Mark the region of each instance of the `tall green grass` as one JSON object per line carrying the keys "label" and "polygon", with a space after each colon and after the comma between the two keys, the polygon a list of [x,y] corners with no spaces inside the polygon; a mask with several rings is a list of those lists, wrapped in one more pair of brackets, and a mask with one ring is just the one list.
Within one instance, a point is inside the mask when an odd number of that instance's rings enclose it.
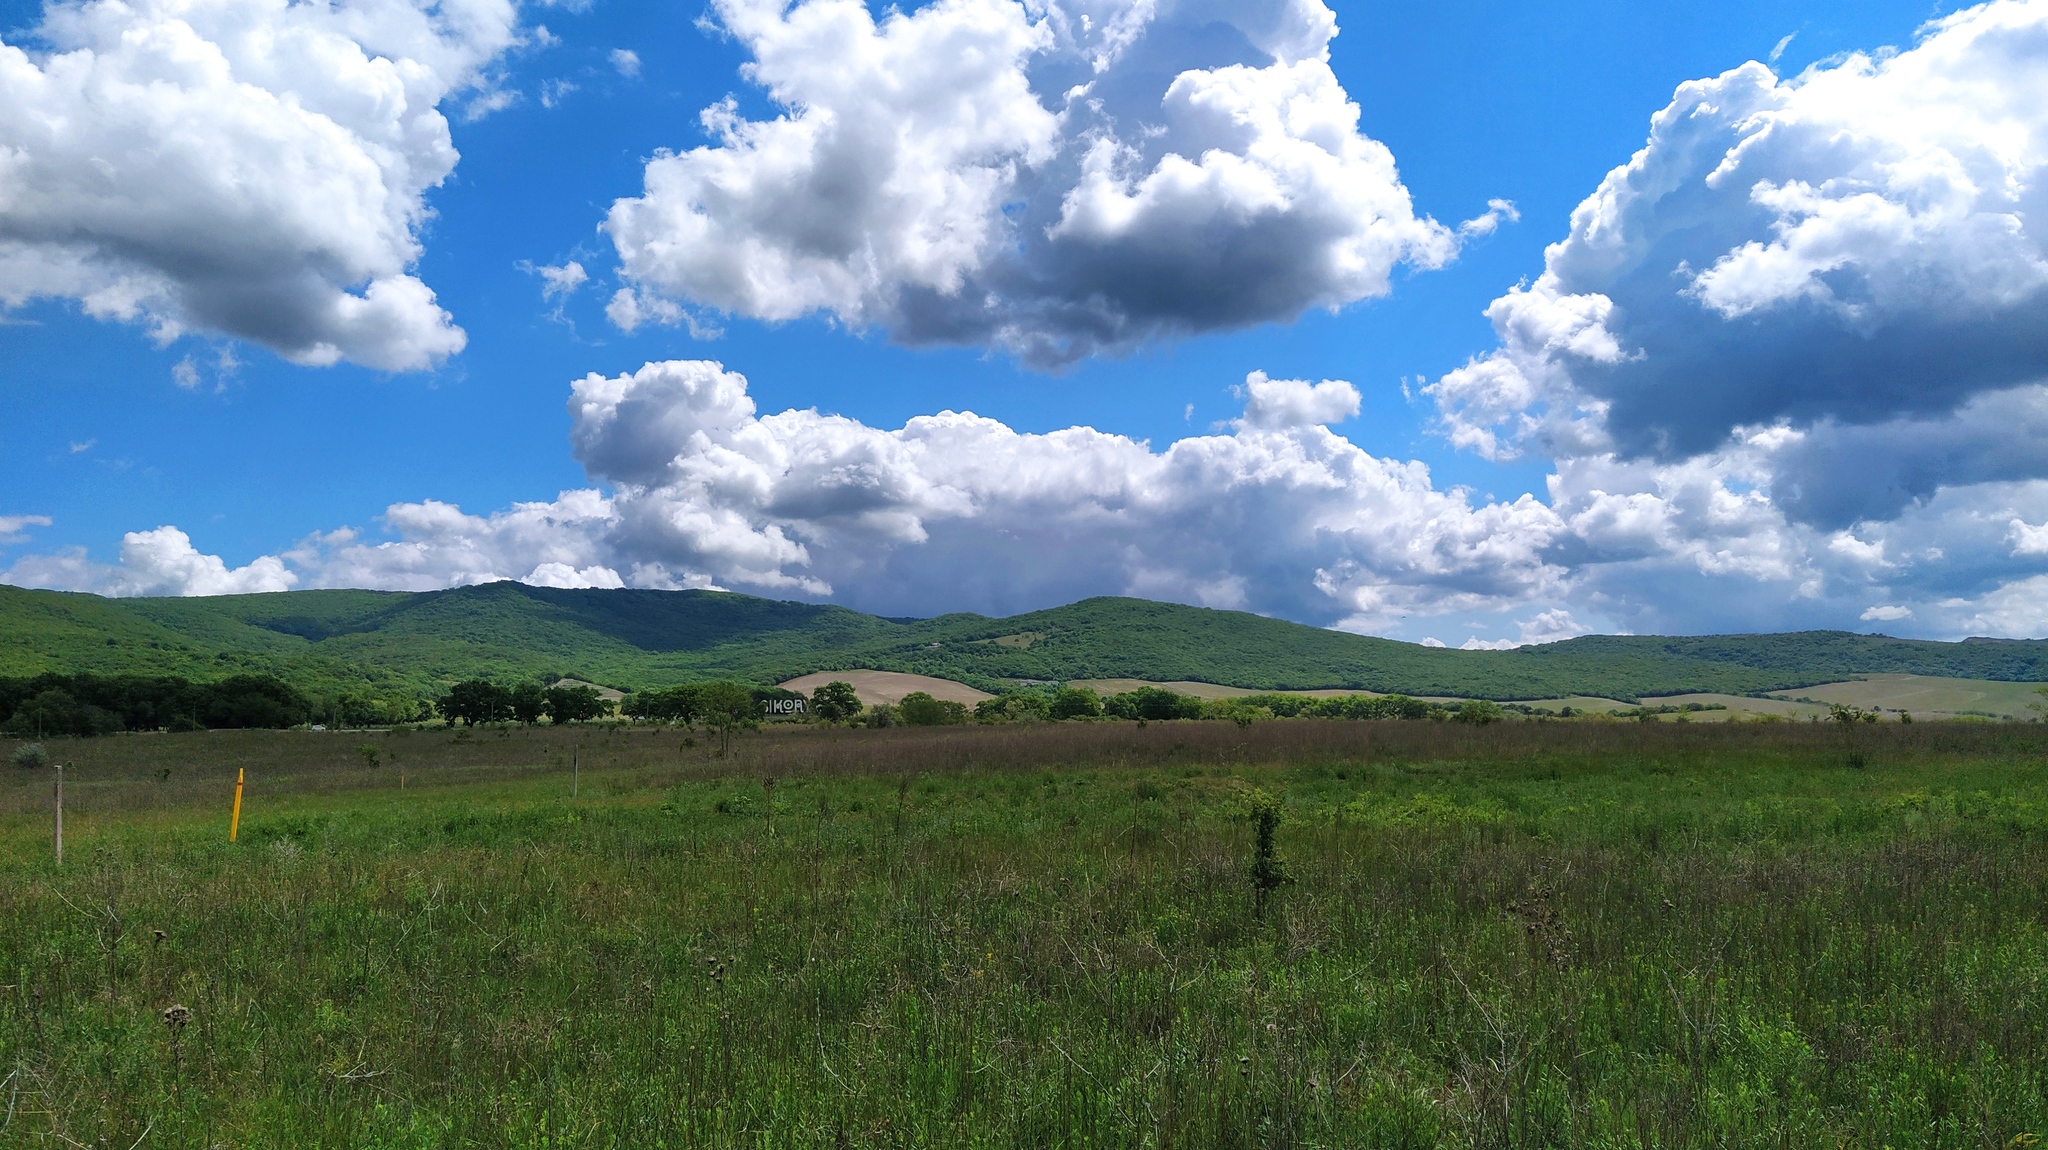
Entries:
{"label": "tall green grass", "polygon": [[[379,736],[412,771],[402,792],[388,755],[371,768],[355,737],[258,734],[105,740],[78,775],[65,870],[47,862],[46,775],[0,785],[0,1145],[179,1146],[1887,1146],[2009,1147],[2048,1130],[2048,739],[2030,728],[1924,724],[1863,730],[1300,723],[1161,724],[756,735],[721,760],[673,735],[528,732]],[[1250,812],[1279,802],[1278,854],[1289,878],[1259,906]],[[256,766],[239,844],[225,844],[225,788],[236,764]],[[568,798],[569,752],[582,764],[580,801]],[[162,1013],[176,1003],[193,1017],[174,1032]]]}

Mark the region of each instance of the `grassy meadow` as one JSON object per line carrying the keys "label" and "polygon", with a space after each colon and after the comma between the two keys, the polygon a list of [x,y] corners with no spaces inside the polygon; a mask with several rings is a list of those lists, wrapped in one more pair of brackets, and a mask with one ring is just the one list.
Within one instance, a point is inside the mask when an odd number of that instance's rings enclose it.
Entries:
{"label": "grassy meadow", "polygon": [[[644,728],[142,735],[50,744],[68,770],[66,865],[49,859],[49,772],[0,767],[0,1147],[1899,1147],[2016,1147],[2048,1130],[2048,727],[2008,724],[1819,725],[1302,722],[1097,724],[748,733],[722,757],[703,735]],[[1275,843],[1289,882],[1263,895],[1250,880],[1260,807],[1281,811]],[[225,842],[235,769],[250,772],[239,843]]]}

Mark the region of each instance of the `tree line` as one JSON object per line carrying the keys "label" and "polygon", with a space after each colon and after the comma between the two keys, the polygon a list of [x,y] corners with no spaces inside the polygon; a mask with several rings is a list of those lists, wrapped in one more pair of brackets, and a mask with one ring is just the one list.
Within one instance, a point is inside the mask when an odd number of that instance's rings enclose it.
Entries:
{"label": "tree line", "polygon": [[916,691],[892,705],[865,706],[850,683],[833,681],[810,693],[721,681],[631,691],[615,702],[590,685],[566,681],[503,684],[482,678],[463,679],[432,700],[383,700],[352,693],[316,698],[273,676],[246,674],[203,683],[172,676],[47,675],[0,679],[0,731],[21,738],[104,735],[125,731],[284,728],[326,721],[338,726],[391,725],[439,718],[449,724],[593,722],[613,718],[707,728],[728,741],[733,733],[771,719],[880,727],[1093,719],[1254,721],[1273,718],[1440,719],[1489,723],[1503,714],[1498,704],[1475,700],[1453,707],[1400,695],[1315,697],[1273,693],[1207,700],[1152,686],[1105,696],[1084,687],[1023,687],[971,706]]}
{"label": "tree line", "polygon": [[0,715],[8,716],[0,728],[16,737],[97,736],[127,731],[268,728],[286,727],[309,722],[316,705],[305,694],[283,681],[268,675],[238,675],[211,682],[194,682],[174,676],[47,674],[25,678],[0,678]]}

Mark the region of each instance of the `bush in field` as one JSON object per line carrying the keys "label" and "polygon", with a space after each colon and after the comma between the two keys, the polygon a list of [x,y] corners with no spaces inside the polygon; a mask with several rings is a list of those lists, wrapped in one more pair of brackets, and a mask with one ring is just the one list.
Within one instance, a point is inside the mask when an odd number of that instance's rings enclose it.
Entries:
{"label": "bush in field", "polygon": [[977,702],[974,713],[975,720],[982,722],[997,722],[1047,719],[1049,714],[1049,698],[1040,691],[1015,691]]}
{"label": "bush in field", "polygon": [[1457,710],[1454,717],[1457,722],[1479,725],[1486,725],[1503,719],[1503,709],[1496,703],[1486,700],[1469,700],[1461,705]]}
{"label": "bush in field", "polygon": [[899,725],[899,717],[896,708],[885,704],[879,704],[867,709],[863,719],[867,727],[877,729],[893,727]]}
{"label": "bush in field", "polygon": [[1273,891],[1293,881],[1277,852],[1275,834],[1282,817],[1282,806],[1279,799],[1262,789],[1254,789],[1248,797],[1249,815],[1255,830],[1254,856],[1247,871],[1256,897],[1259,914],[1263,917],[1267,900]]}
{"label": "bush in field", "polygon": [[49,765],[49,755],[41,743],[28,743],[17,747],[9,758],[14,767],[24,769],[39,769]]}
{"label": "bush in field", "polygon": [[810,706],[812,715],[829,722],[850,721],[860,714],[863,707],[852,684],[842,681],[832,681],[821,686],[812,694]]}
{"label": "bush in field", "polygon": [[1157,687],[1143,687],[1133,691],[1111,696],[1103,701],[1104,712],[1113,717],[1138,720],[1192,719],[1202,717],[1202,700]]}
{"label": "bush in field", "polygon": [[1240,727],[1248,727],[1255,722],[1273,719],[1277,717],[1275,712],[1268,707],[1260,704],[1258,700],[1275,696],[1252,696],[1248,697],[1211,700],[1203,702],[1202,718],[1233,721]]}
{"label": "bush in field", "polygon": [[899,703],[898,712],[904,724],[911,726],[930,726],[953,725],[964,723],[968,717],[965,704],[938,699],[925,692],[914,692],[905,696]]}
{"label": "bush in field", "polygon": [[1100,717],[1103,712],[1101,701],[1093,690],[1086,688],[1065,687],[1059,690],[1052,699],[1048,709],[1048,716],[1058,721],[1085,717]]}

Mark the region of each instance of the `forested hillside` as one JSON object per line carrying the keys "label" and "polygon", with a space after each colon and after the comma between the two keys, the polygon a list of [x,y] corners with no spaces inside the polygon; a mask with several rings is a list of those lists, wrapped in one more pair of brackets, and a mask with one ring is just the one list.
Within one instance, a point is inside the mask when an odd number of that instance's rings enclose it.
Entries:
{"label": "forested hillside", "polygon": [[1099,598],[1010,618],[952,615],[923,620],[886,619],[841,608],[708,591],[562,590],[498,583],[436,592],[311,591],[209,598],[123,600],[0,587],[0,676],[77,673],[176,675],[204,681],[245,673],[274,674],[313,694],[345,691],[426,696],[463,677],[575,677],[630,689],[725,676],[764,684],[818,671],[870,668],[936,675],[994,690],[1019,680],[1110,679],[1191,680],[1262,689],[1343,688],[1512,700],[1583,694],[1626,699],[1694,691],[1748,694],[1890,672],[2020,681],[2048,680],[2048,641],[1991,640],[1939,643],[1830,632],[1681,638],[1596,636],[1505,652],[1448,650],[1325,630],[1253,615],[1122,598]]}

